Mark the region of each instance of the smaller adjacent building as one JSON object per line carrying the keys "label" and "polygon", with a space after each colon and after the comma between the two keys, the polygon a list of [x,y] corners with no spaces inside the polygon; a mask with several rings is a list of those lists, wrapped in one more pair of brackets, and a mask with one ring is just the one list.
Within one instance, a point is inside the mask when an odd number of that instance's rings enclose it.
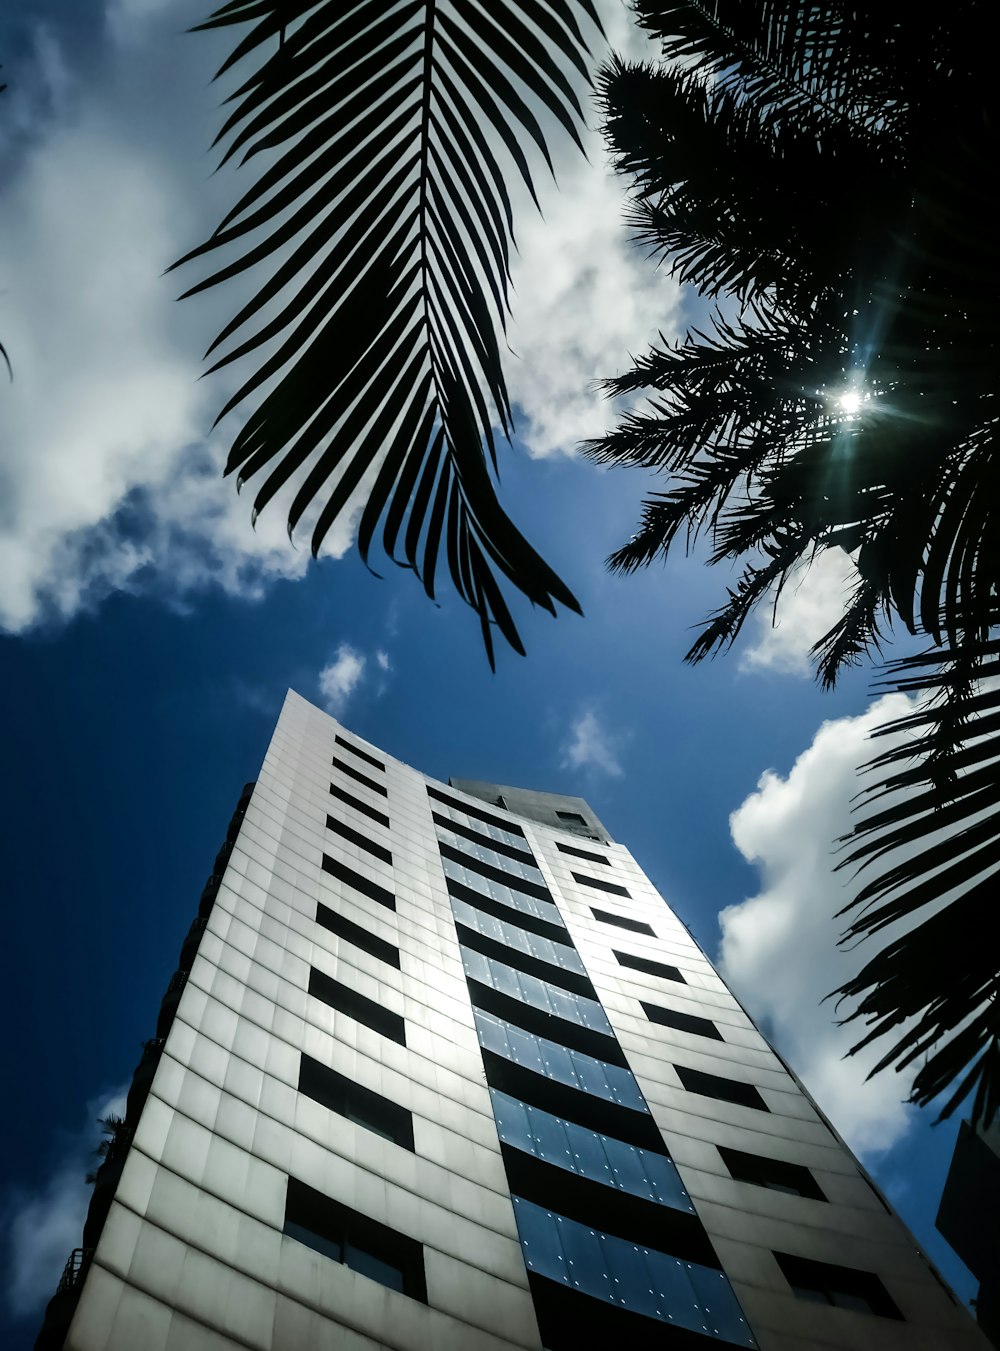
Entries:
{"label": "smaller adjacent building", "polygon": [[979,1282],[976,1312],[979,1325],[995,1346],[1000,1347],[1000,1120],[998,1116],[988,1128],[973,1128],[967,1121],[962,1123],[935,1223],[939,1230]]}

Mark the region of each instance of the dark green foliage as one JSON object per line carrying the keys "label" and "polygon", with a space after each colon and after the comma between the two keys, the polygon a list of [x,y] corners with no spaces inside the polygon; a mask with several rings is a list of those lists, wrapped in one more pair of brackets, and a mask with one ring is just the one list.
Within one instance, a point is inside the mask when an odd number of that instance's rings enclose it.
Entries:
{"label": "dark green foliage", "polygon": [[497,468],[493,421],[509,436],[512,418],[496,333],[506,320],[513,219],[504,174],[510,163],[535,195],[522,143],[531,141],[550,164],[538,115],[554,118],[578,143],[583,114],[567,72],[587,73],[583,24],[598,24],[590,0],[501,0],[484,7],[468,0],[231,0],[200,27],[248,25],[218,74],[246,61],[250,68],[217,141],[227,143],[222,162],[257,160],[258,176],[210,239],[180,262],[226,249],[226,262],[188,295],[259,265],[267,267],[256,295],[221,332],[209,352],[223,350],[211,370],[256,353],[258,363],[223,409],[220,418],[252,395],[264,395],[235,438],[226,469],[244,480],[265,473],[253,505],[256,514],[298,470],[306,473],[290,507],[290,531],[310,508],[319,508],[311,539],[313,552],[352,499],[364,498],[357,543],[366,562],[378,527],[386,554],[418,574],[433,599],[442,548],[455,586],[479,615],[491,663],[493,622],[518,651],[523,650],[497,578],[502,577],[553,614],[556,601],[578,611],[574,596],[528,544],[499,505],[489,467]]}
{"label": "dark green foliage", "polygon": [[[991,901],[1000,865],[1000,694],[979,682],[1000,672],[995,645],[1000,571],[996,305],[1000,280],[992,196],[998,153],[996,79],[990,68],[992,7],[967,0],[930,12],[894,0],[868,6],[731,0],[660,4],[638,0],[639,22],[662,42],[663,66],[610,63],[599,78],[606,134],[620,171],[633,179],[631,223],[639,239],[679,277],[719,303],[714,323],[675,344],[662,343],[605,386],[611,395],[646,390],[650,400],[587,451],[596,461],[657,469],[668,483],[645,502],[638,532],[610,559],[613,569],[631,571],[706,532],[712,562],[738,562],[742,572],[687,654],[695,662],[731,644],[758,601],[778,591],[801,561],[836,546],[854,555],[859,575],[842,617],[814,649],[822,683],[875,650],[895,622],[933,643],[923,658],[890,666],[891,684],[931,701],[884,733],[905,731],[908,740],[874,762],[877,777],[843,863],[863,869],[845,942],[869,935],[900,919],[917,926],[888,943],[845,988],[871,1029],[858,1047],[895,1030],[896,1039],[878,1068],[924,1060],[912,1094],[921,1104],[953,1085],[945,1114],[976,1084],[975,1110],[991,1116],[999,1103],[997,968]],[[849,416],[837,397],[849,388],[864,392],[860,410]]]}

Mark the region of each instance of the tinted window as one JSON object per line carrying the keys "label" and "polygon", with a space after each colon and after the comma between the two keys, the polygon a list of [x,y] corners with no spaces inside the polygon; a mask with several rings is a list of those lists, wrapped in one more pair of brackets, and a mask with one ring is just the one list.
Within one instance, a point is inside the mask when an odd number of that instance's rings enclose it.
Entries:
{"label": "tinted window", "polygon": [[679,969],[674,966],[658,962],[635,955],[614,950],[614,955],[620,965],[648,974],[682,983],[686,983],[683,975]]}
{"label": "tinted window", "polygon": [[318,903],[316,919],[320,925],[355,946],[384,962],[398,969],[400,965],[400,956],[398,948],[385,940],[379,938],[363,927],[349,920],[324,904]]}
{"label": "tinted window", "polygon": [[720,1146],[719,1153],[729,1173],[734,1179],[786,1193],[823,1201],[827,1199],[808,1168],[788,1162],[755,1155]]}
{"label": "tinted window", "polygon": [[810,1301],[900,1320],[903,1316],[879,1278],[873,1273],[802,1257],[775,1252],[774,1257],[797,1297]]}
{"label": "tinted window", "polygon": [[328,815],[326,824],[328,829],[362,850],[370,854],[386,864],[392,865],[392,854],[388,849],[370,839],[342,821]]}
{"label": "tinted window", "polygon": [[523,830],[514,822],[496,817],[470,804],[454,798],[429,786],[427,792],[429,797],[466,817],[482,822],[497,829],[505,835],[524,838]]}
{"label": "tinted window", "polygon": [[405,1046],[405,1024],[403,1018],[387,1009],[381,1004],[362,995],[350,987],[313,968],[310,970],[309,993],[336,1010],[369,1027],[380,1034]]}
{"label": "tinted window", "polygon": [[598,879],[572,871],[572,878],[579,884],[629,899],[630,894],[625,887],[605,879]]}
{"label": "tinted window", "polygon": [[602,855],[575,847],[567,845],[561,842],[556,842],[556,848],[563,853],[592,862],[610,866],[610,860],[606,857]]}
{"label": "tinted window", "polygon": [[392,892],[338,860],[323,854],[322,868],[331,875],[380,904],[392,910],[396,909],[395,897]]}
{"label": "tinted window", "polygon": [[717,1076],[676,1064],[674,1067],[686,1090],[723,1101],[763,1111],[770,1111],[758,1091],[753,1085]]}
{"label": "tinted window", "polygon": [[385,768],[384,763],[363,749],[339,735],[334,736],[336,744],[342,747],[369,764],[373,767],[384,772]]}
{"label": "tinted window", "polygon": [[302,1052],[300,1063],[298,1090],[336,1113],[411,1151],[414,1150],[412,1118],[409,1111],[381,1095],[356,1083]]}
{"label": "tinted window", "polygon": [[636,920],[592,907],[592,913],[596,919],[604,923],[610,924],[630,931],[656,937],[655,932],[648,923]]}
{"label": "tinted window", "polygon": [[388,829],[390,825],[390,818],[336,785],[330,784],[330,793],[339,800],[358,812]]}
{"label": "tinted window", "polygon": [[707,1019],[641,1001],[641,1007],[650,1021],[679,1030],[720,1041],[724,1040],[716,1025]]}
{"label": "tinted window", "polygon": [[388,798],[388,792],[384,785],[374,781],[368,776],[362,773],[352,765],[335,756],[332,760],[332,765],[340,771],[377,794]]}

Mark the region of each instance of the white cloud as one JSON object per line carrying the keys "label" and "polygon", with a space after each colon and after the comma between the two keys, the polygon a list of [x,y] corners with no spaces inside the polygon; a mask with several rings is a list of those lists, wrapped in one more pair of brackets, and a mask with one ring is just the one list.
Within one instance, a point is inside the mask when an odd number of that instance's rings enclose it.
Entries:
{"label": "white cloud", "polygon": [[[868,1155],[886,1150],[907,1131],[913,1110],[904,1104],[916,1066],[908,1073],[883,1072],[866,1084],[864,1077],[888,1047],[871,1048],[845,1061],[844,1054],[863,1032],[859,1024],[837,1027],[834,1001],[820,1003],[822,997],[848,980],[877,949],[865,943],[850,953],[835,946],[845,923],[833,916],[852,896],[847,870],[834,874],[834,841],[849,828],[851,799],[860,789],[857,768],[872,758],[876,750],[867,738],[874,728],[907,712],[913,706],[906,696],[895,694],[879,698],[864,715],[825,722],[785,778],[770,770],[762,776],[757,788],[731,816],[731,833],[738,850],[760,871],[760,891],[754,897],[721,911],[720,971],[757,1020],[762,1021],[808,1088],[856,1152]],[[876,749],[888,749],[892,739],[884,738]]]}
{"label": "white cloud", "polygon": [[40,1311],[54,1292],[63,1267],[74,1248],[79,1247],[91,1192],[85,1176],[98,1164],[94,1152],[102,1137],[98,1121],[109,1115],[123,1115],[127,1085],[99,1097],[87,1104],[85,1125],[66,1141],[59,1159],[46,1180],[34,1192],[14,1191],[8,1195],[2,1208],[4,1229],[8,1236],[7,1277],[5,1295],[9,1311],[15,1317],[25,1317]]}
{"label": "white cloud", "polygon": [[[557,186],[547,181],[544,169],[536,177],[543,215],[520,193],[516,219],[518,252],[512,260],[514,291],[509,343],[520,359],[506,363],[511,396],[524,415],[517,430],[533,457],[573,453],[579,441],[608,431],[621,411],[594,388],[596,381],[617,374],[629,364],[629,354],[639,352],[662,334],[669,339],[680,335],[681,287],[630,241],[624,223],[626,181],[611,172],[600,135],[592,130],[584,139],[589,163],[564,135],[552,135]],[[603,4],[600,8],[610,47],[629,57],[654,57],[655,49],[623,5]],[[581,98],[593,124],[599,119],[586,90]],[[602,55],[599,38],[593,44],[595,56]]]}
{"label": "white cloud", "polygon": [[384,672],[388,672],[391,668],[389,654],[383,650],[376,650],[375,657],[378,667]]}
{"label": "white cloud", "polygon": [[601,724],[594,710],[586,710],[571,725],[569,738],[563,749],[562,764],[564,768],[591,770],[612,777],[620,777],[623,773],[613,738]]}
{"label": "white cloud", "polygon": [[765,599],[756,612],[757,640],[743,653],[740,663],[741,670],[765,670],[798,675],[809,675],[812,669],[809,658],[811,648],[841,616],[853,585],[857,579],[857,572],[849,555],[839,548],[832,548],[822,552],[813,563],[800,563],[793,572],[781,594],[775,616],[772,603]]}
{"label": "white cloud", "polygon": [[325,706],[328,711],[336,715],[341,713],[361,682],[366,668],[366,657],[346,642],[339,645],[333,661],[323,668],[318,677],[319,690]]}

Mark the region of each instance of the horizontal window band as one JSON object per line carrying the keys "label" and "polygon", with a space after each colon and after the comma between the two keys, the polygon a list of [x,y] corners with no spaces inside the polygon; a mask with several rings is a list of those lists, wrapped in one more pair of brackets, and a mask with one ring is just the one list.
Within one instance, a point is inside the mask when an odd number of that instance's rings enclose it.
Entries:
{"label": "horizontal window band", "polygon": [[347,750],[373,767],[383,772],[385,771],[385,764],[365,750],[338,734],[334,736],[336,744]]}
{"label": "horizontal window band", "polygon": [[547,887],[542,884],[535,883],[481,861],[473,855],[467,854],[441,841],[439,847],[441,856],[467,869],[508,887],[554,905],[552,896]]}
{"label": "horizontal window band", "polygon": [[721,1265],[703,1224],[696,1214],[666,1207],[558,1167],[503,1143],[502,1154],[511,1192],[568,1218],[635,1243],[651,1247],[681,1259],[715,1267]]}
{"label": "horizontal window band", "polygon": [[537,868],[537,862],[533,854],[525,849],[520,849],[456,822],[436,812],[432,812],[432,817],[435,824],[482,847],[507,856],[517,861]]}
{"label": "horizontal window band", "polygon": [[528,1280],[543,1345],[550,1351],[581,1351],[580,1328],[587,1328],[587,1342],[593,1346],[623,1346],[629,1351],[717,1351],[721,1347],[736,1345],[753,1347],[752,1339],[737,1344],[707,1333],[703,1335],[609,1303],[536,1273],[528,1271]]}
{"label": "horizontal window band", "polygon": [[501,993],[475,980],[468,980],[468,985],[473,1006],[526,1031],[609,1064],[628,1069],[628,1063],[617,1039],[548,1013],[524,1002]]}
{"label": "horizontal window band", "polygon": [[317,906],[316,921],[322,926],[339,937],[396,969],[400,969],[400,955],[399,948],[389,942],[378,937],[363,927],[341,915],[336,911],[320,902]]}
{"label": "horizontal window band", "polygon": [[782,1160],[759,1156],[717,1145],[724,1165],[733,1179],[774,1190],[824,1202],[828,1199],[822,1191],[812,1173],[807,1167]]}
{"label": "horizontal window band", "polygon": [[585,976],[492,939],[458,922],[456,927],[460,944],[529,974],[574,993],[598,1002],[598,996],[589,978]]}
{"label": "horizontal window band", "polygon": [[349,986],[328,976],[316,968],[311,968],[308,989],[309,994],[325,1003],[336,1011],[348,1016],[379,1034],[405,1046],[406,1042],[404,1019],[380,1003],[361,994]]}
{"label": "horizontal window band", "polygon": [[519,1100],[579,1125],[655,1153],[667,1154],[664,1142],[650,1114],[617,1104],[607,1099],[559,1082],[484,1048],[482,1052],[488,1084]]}
{"label": "horizontal window band", "polygon": [[592,914],[598,921],[630,931],[653,937],[657,936],[651,926],[647,923],[600,909],[591,907]]}
{"label": "horizontal window band", "polygon": [[376,1092],[339,1073],[303,1052],[300,1059],[298,1090],[326,1108],[412,1152],[414,1148],[412,1116],[407,1109]]}
{"label": "horizontal window band", "polygon": [[340,801],[389,830],[391,824],[389,817],[336,785],[330,784],[330,793]]}
{"label": "horizontal window band", "polygon": [[396,911],[396,900],[392,892],[338,860],[324,854],[322,860],[322,867],[327,873],[371,899],[391,910]]}
{"label": "horizontal window band", "polygon": [[647,1018],[652,1022],[678,1030],[723,1042],[725,1040],[718,1028],[711,1020],[649,1003],[640,1001],[643,1010]]}
{"label": "horizontal window band", "polygon": [[718,1076],[679,1065],[673,1066],[685,1090],[718,1100],[766,1112],[770,1110],[754,1085]]}
{"label": "horizontal window band", "polygon": [[583,859],[587,861],[610,866],[611,861],[605,856],[572,846],[556,841],[556,848],[561,852],[565,854]]}
{"label": "horizontal window band", "polygon": [[[531,914],[509,906],[455,880],[446,877],[446,884],[449,894],[484,912],[504,921],[568,946],[574,946],[565,925],[541,919]],[[557,917],[559,913],[553,904],[553,912]]]}
{"label": "horizontal window band", "polygon": [[675,966],[645,958],[613,949],[613,954],[621,966],[648,974],[681,983],[687,983],[681,971]]}
{"label": "horizontal window band", "polygon": [[630,892],[623,886],[604,879],[598,879],[572,871],[571,875],[574,881],[581,885],[585,886],[628,899],[630,898]]}
{"label": "horizontal window band", "polygon": [[345,823],[328,814],[326,822],[327,828],[358,848],[363,850],[387,864],[392,865],[392,854],[387,848],[372,841]]}
{"label": "horizontal window band", "polygon": [[422,1244],[417,1241],[319,1192],[291,1176],[287,1183],[284,1234],[311,1247],[316,1251],[392,1289],[426,1304],[427,1295]]}
{"label": "horizontal window band", "polygon": [[513,821],[499,818],[463,801],[454,798],[428,785],[427,792],[429,797],[452,809],[484,822],[508,833],[524,837],[523,829]]}
{"label": "horizontal window band", "polygon": [[872,1272],[780,1252],[773,1252],[774,1258],[797,1297],[815,1302],[903,1321],[903,1315],[878,1276]]}
{"label": "horizontal window band", "polygon": [[338,770],[375,793],[383,797],[388,797],[388,790],[384,785],[376,782],[353,766],[334,756],[331,763]]}

